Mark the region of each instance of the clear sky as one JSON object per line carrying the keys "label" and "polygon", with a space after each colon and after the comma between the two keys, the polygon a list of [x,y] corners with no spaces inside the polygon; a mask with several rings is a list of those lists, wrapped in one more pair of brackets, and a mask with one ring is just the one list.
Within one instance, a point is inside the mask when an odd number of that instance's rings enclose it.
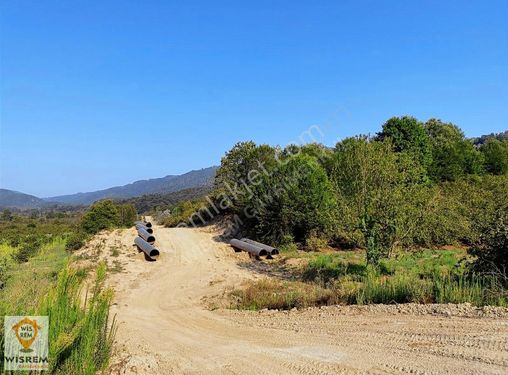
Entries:
{"label": "clear sky", "polygon": [[323,143],[331,145],[344,136],[377,132],[384,121],[391,116],[409,114],[423,120],[434,116],[460,125],[469,137],[508,129],[508,1],[386,1],[295,1],[106,1],[50,1],[3,0],[0,5],[1,71],[0,96],[0,186],[40,196],[95,190],[147,178],[160,177],[218,164],[223,153],[238,141],[251,139],[257,142],[285,145],[313,125],[319,125],[324,132]]}

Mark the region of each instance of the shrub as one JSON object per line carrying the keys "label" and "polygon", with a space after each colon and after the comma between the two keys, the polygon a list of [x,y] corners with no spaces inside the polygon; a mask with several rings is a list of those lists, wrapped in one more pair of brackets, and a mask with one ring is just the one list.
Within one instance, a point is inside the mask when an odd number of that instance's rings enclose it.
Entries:
{"label": "shrub", "polygon": [[137,218],[137,214],[135,206],[132,204],[126,203],[124,204],[117,204],[118,218],[118,225],[124,227],[129,227],[133,226]]}
{"label": "shrub", "polygon": [[256,218],[255,232],[262,234],[263,238],[279,243],[285,235],[291,235],[296,242],[305,242],[312,234],[325,238],[329,237],[336,222],[337,205],[333,188],[324,170],[314,158],[304,154],[291,157],[277,168],[270,177],[265,177],[262,183],[255,187],[251,204]]}
{"label": "shrub", "polygon": [[306,241],[306,246],[308,250],[313,251],[319,251],[326,248],[328,245],[328,240],[315,235],[311,235]]}
{"label": "shrub", "polygon": [[88,234],[82,231],[77,230],[79,231],[73,233],[67,238],[66,245],[66,250],[71,251],[75,251],[79,249],[84,246],[85,243],[88,238]]}
{"label": "shrub", "polygon": [[36,235],[31,235],[26,237],[21,245],[15,253],[13,253],[13,258],[19,263],[23,263],[28,261],[32,256],[36,255],[39,250],[41,246],[41,241]]}
{"label": "shrub", "polygon": [[104,229],[112,228],[119,225],[119,218],[117,206],[110,200],[103,200],[92,205],[81,219],[80,226],[83,231],[90,234],[94,234]]}
{"label": "shrub", "polygon": [[485,227],[480,237],[479,243],[471,249],[472,253],[477,256],[477,260],[475,264],[475,268],[480,271],[497,274],[506,278],[508,274],[508,209],[505,207],[499,207],[494,213],[492,217]]}
{"label": "shrub", "polygon": [[486,170],[490,173],[497,175],[508,174],[508,141],[502,141],[495,139],[490,139],[480,147],[480,150],[483,154],[485,158],[485,162]]}
{"label": "shrub", "polygon": [[175,227],[180,225],[184,226],[191,225],[193,226],[202,225],[213,218],[213,212],[209,207],[209,203],[204,199],[193,201],[184,201],[171,208],[171,213],[163,220],[163,224],[167,227]]}

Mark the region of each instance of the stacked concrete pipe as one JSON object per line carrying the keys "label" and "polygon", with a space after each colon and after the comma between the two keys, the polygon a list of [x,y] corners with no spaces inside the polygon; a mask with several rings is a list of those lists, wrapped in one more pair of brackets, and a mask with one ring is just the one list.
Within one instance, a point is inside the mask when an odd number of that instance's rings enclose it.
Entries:
{"label": "stacked concrete pipe", "polygon": [[152,224],[150,222],[140,221],[136,221],[135,224],[138,233],[138,237],[135,238],[134,242],[138,249],[139,250],[144,252],[147,260],[155,260],[152,258],[160,255],[160,252],[153,245],[155,242],[155,238],[153,234]]}

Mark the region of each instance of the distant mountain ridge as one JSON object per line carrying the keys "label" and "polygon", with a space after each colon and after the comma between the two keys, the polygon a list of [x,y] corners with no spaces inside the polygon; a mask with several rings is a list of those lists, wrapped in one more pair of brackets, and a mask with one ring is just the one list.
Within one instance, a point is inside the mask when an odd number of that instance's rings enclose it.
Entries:
{"label": "distant mountain ridge", "polygon": [[87,205],[99,200],[108,198],[117,199],[124,199],[136,197],[148,194],[159,194],[175,192],[180,190],[192,188],[212,185],[215,174],[218,167],[213,166],[204,169],[191,171],[181,175],[170,175],[160,178],[136,181],[127,185],[119,186],[97,191],[58,196],[43,198],[43,201],[74,205]]}
{"label": "distant mountain ridge", "polygon": [[212,187],[216,171],[218,167],[212,165],[212,167],[196,170],[180,175],[170,175],[160,178],[136,181],[130,184],[119,186],[97,191],[58,196],[46,198],[41,198],[16,191],[0,188],[0,208],[10,208],[25,209],[42,208],[57,205],[64,205],[68,206],[81,205],[88,205],[98,200],[109,198],[121,200],[138,197],[149,194],[164,194],[176,192],[187,189],[205,188],[196,190],[200,192]]}
{"label": "distant mountain ridge", "polygon": [[5,189],[0,189],[0,207],[9,208],[21,208],[19,209],[28,208],[37,208],[45,206],[50,203],[38,197],[16,191]]}

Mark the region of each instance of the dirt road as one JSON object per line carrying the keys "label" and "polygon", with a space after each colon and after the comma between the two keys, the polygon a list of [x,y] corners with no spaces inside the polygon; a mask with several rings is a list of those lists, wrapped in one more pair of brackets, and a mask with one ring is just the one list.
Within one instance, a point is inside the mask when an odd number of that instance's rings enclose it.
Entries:
{"label": "dirt road", "polygon": [[145,262],[131,245],[135,234],[134,229],[118,231],[101,240],[107,253],[115,248],[114,266],[117,272],[112,274],[110,282],[116,291],[113,313],[117,314],[118,328],[116,351],[112,367],[113,374],[455,374],[508,374],[508,319],[494,316],[478,318],[450,316],[446,309],[439,315],[425,314],[417,315],[395,306],[385,307],[329,307],[286,312],[249,312],[220,309],[213,311],[205,307],[207,298],[217,295],[249,278],[259,277],[237,264],[242,260],[247,261],[245,254],[234,254],[228,246],[214,240],[215,233],[210,229],[170,229],[156,227],[154,233],[162,255],[157,262]]}

